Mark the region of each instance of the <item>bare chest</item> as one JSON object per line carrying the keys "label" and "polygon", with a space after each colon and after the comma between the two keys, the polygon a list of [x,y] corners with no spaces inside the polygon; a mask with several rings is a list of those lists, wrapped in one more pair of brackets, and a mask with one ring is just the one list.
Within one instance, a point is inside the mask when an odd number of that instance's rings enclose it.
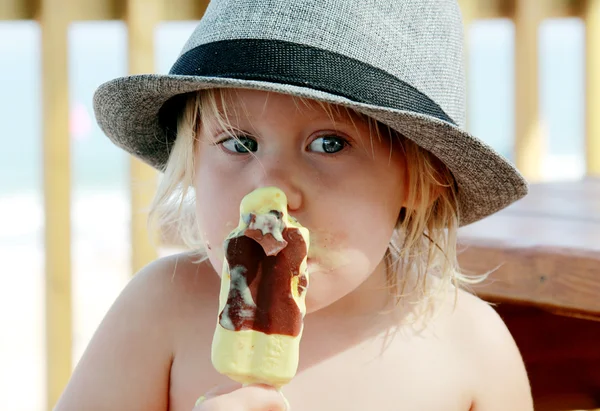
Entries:
{"label": "bare chest", "polygon": [[[381,411],[404,410],[423,410],[468,411],[471,406],[472,375],[460,357],[442,338],[393,336],[382,334],[354,343],[339,344],[331,335],[315,333],[304,336],[302,343],[301,362],[296,378],[282,390],[295,411],[361,410],[370,409]],[[175,357],[171,371],[170,409],[174,411],[189,411],[193,406],[195,399],[216,385],[228,383],[228,379],[214,372],[210,360],[210,336],[205,336],[180,350]]]}

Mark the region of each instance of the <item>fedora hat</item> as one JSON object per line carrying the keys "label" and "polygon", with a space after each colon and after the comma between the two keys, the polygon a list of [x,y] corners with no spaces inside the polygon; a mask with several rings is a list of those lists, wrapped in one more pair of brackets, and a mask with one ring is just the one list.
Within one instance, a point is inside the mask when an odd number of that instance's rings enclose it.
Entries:
{"label": "fedora hat", "polygon": [[288,94],[349,107],[390,127],[434,155],[448,167],[456,180],[461,225],[472,223],[505,207],[527,194],[528,184],[514,166],[488,145],[465,130],[465,84],[462,21],[457,0],[212,0],[195,30],[186,43],[168,74],[150,74],[126,76],[102,84],[94,93],[94,110],[99,126],[114,144],[159,170],[164,170],[176,133],[176,121],[187,93],[214,88],[248,88]]}

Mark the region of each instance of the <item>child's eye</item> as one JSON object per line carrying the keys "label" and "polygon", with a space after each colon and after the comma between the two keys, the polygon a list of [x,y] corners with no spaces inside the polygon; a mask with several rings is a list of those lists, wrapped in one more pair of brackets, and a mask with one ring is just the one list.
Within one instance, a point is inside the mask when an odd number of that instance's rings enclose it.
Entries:
{"label": "child's eye", "polygon": [[223,141],[219,143],[228,151],[234,153],[241,154],[245,154],[251,152],[256,152],[258,148],[258,144],[256,140],[246,136],[242,136],[237,138],[230,138]]}
{"label": "child's eye", "polygon": [[347,140],[340,137],[332,136],[324,136],[316,139],[309,144],[309,149],[312,151],[325,153],[330,154],[336,153],[344,149],[348,144]]}

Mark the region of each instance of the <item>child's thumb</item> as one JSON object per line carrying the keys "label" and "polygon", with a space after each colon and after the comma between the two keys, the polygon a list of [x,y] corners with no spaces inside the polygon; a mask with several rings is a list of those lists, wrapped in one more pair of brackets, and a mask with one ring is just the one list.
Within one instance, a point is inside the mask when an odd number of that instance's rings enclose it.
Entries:
{"label": "child's thumb", "polygon": [[197,406],[211,398],[229,393],[242,387],[242,384],[238,383],[232,383],[225,384],[214,387],[208,391],[203,395],[196,400],[195,406]]}
{"label": "child's thumb", "polygon": [[193,411],[290,411],[289,405],[281,392],[271,387],[264,385],[250,385],[239,388],[239,384],[235,385],[219,386],[208,392],[203,396],[199,398]]}

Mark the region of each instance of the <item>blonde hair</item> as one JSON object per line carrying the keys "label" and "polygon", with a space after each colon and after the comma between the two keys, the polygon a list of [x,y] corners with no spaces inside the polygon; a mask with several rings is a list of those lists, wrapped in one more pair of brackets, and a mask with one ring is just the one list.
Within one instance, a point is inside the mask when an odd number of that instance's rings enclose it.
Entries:
{"label": "blonde hair", "polygon": [[[408,177],[408,202],[411,206],[402,209],[393,235],[384,258],[387,269],[387,283],[397,302],[409,294],[416,292],[420,295],[417,301],[430,300],[451,285],[457,290],[486,279],[487,274],[472,277],[460,271],[457,259],[457,234],[460,218],[456,182],[450,170],[433,155],[399,133],[371,118],[344,107],[318,103],[331,115],[344,109],[352,118],[361,117],[367,120],[373,136],[398,139],[405,158]],[[177,136],[150,210],[150,224],[168,237],[170,242],[179,241],[199,257],[198,262],[206,259],[203,240],[195,217],[194,168],[194,154],[201,115],[214,117],[222,130],[232,130],[227,121],[227,104],[225,94],[212,89],[189,94],[177,123]],[[431,274],[438,278],[438,286],[433,287],[428,282]],[[296,103],[307,105],[313,101],[295,97]]]}

